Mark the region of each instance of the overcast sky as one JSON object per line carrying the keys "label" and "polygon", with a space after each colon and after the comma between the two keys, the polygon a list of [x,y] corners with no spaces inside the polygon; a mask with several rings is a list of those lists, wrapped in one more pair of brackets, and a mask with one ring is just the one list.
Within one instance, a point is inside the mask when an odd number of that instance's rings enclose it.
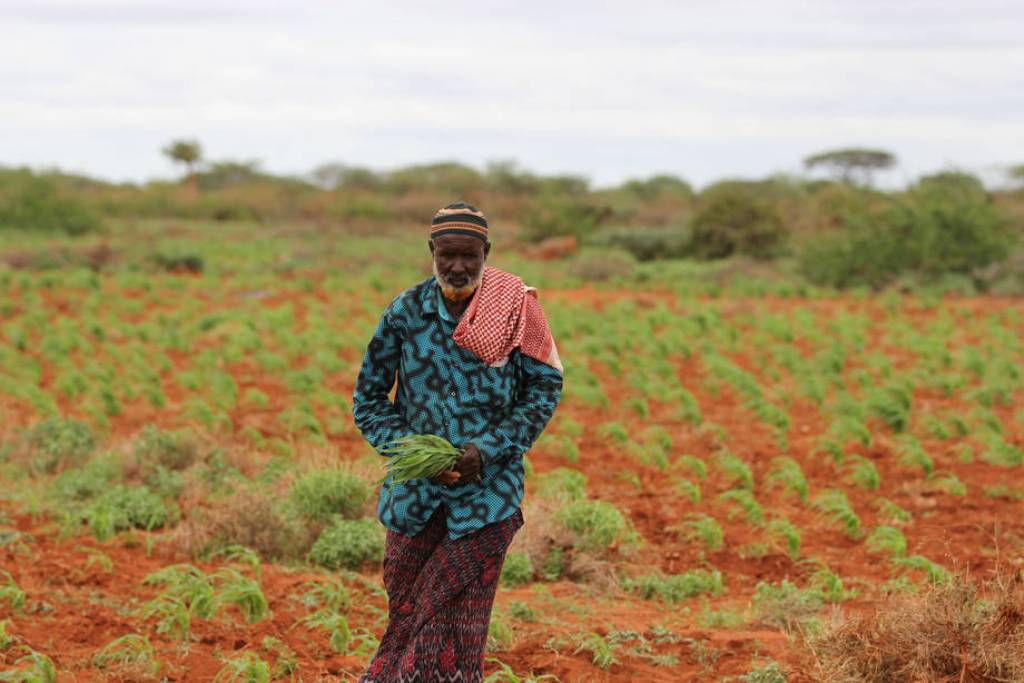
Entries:
{"label": "overcast sky", "polygon": [[1007,163],[1024,163],[1024,3],[1019,0],[697,0],[608,2],[543,0],[398,2],[385,3],[236,0],[0,0],[0,164],[52,165],[113,179],[139,180],[178,173],[158,150],[174,137],[198,137],[209,159],[258,159],[272,172],[304,172],[323,162],[337,161],[382,169],[448,158],[482,166],[488,160],[513,158],[532,171],[584,174],[600,185],[661,172],[675,173],[699,185],[727,176],[756,177],[775,172],[798,172],[802,157],[825,148],[860,144],[891,149],[902,162],[887,180],[897,183],[925,172],[953,166],[991,175]]}

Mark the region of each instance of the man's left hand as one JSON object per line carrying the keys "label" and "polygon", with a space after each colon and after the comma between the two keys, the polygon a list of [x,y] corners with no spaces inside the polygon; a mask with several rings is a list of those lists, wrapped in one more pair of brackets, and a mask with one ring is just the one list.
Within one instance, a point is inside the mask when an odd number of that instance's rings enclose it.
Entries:
{"label": "man's left hand", "polygon": [[478,447],[471,443],[465,445],[462,450],[462,455],[456,462],[452,469],[460,474],[459,482],[478,481],[481,474],[482,466],[482,457]]}

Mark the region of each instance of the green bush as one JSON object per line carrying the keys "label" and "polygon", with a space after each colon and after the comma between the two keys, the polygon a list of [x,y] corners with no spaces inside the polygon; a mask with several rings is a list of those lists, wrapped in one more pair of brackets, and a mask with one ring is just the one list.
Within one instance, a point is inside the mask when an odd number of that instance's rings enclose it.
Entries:
{"label": "green bush", "polygon": [[613,230],[604,233],[595,239],[600,243],[609,246],[618,247],[630,253],[639,261],[680,258],[686,256],[689,243],[688,235],[678,227],[633,227]]}
{"label": "green bush", "polygon": [[117,486],[95,500],[85,511],[84,516],[96,538],[102,540],[109,538],[119,531],[135,528],[147,530],[157,529],[177,518],[178,512],[176,506],[168,506],[160,497],[145,486],[133,487]]}
{"label": "green bush", "polygon": [[292,507],[307,519],[320,522],[328,522],[335,514],[350,519],[359,517],[370,492],[365,482],[355,476],[340,470],[320,470],[307,473],[294,482],[290,490],[289,499]]}
{"label": "green bush", "polygon": [[573,502],[557,511],[556,519],[568,529],[579,536],[576,545],[580,550],[594,552],[604,551],[614,544],[629,545],[636,543],[638,539],[635,531],[621,512],[613,504],[600,500],[582,500]]}
{"label": "green bush", "polygon": [[510,587],[514,587],[526,584],[532,580],[534,569],[528,554],[520,552],[509,552],[505,558],[501,573],[500,579],[502,584]]}
{"label": "green bush", "polygon": [[673,604],[698,595],[718,595],[725,589],[721,572],[714,570],[710,572],[702,570],[693,570],[686,573],[666,576],[660,576],[650,575],[628,580],[625,585],[644,599],[659,598],[668,603]]}
{"label": "green bush", "polygon": [[531,242],[540,241],[551,237],[573,235],[580,237],[591,234],[611,216],[611,209],[607,206],[591,204],[582,199],[555,196],[543,198],[537,201],[522,219],[521,239]]}
{"label": "green bush", "polygon": [[148,464],[155,463],[171,470],[182,470],[193,464],[198,456],[199,445],[194,436],[188,431],[176,431],[162,430],[152,425],[148,425],[136,442],[134,452],[137,463],[144,467]]}
{"label": "green bush", "polygon": [[49,418],[33,426],[26,435],[26,442],[31,451],[31,466],[36,473],[53,473],[62,466],[80,464],[95,447],[95,441],[91,430],[87,424],[61,418]]}
{"label": "green bush", "polygon": [[843,228],[804,244],[799,255],[799,269],[808,279],[817,284],[839,287],[864,285],[880,288],[907,274],[933,281],[946,274],[967,275],[1006,258],[1015,240],[1004,212],[983,193],[972,189],[970,183],[960,186],[944,182],[924,183],[891,201],[881,210],[854,210],[842,218]]}
{"label": "green bush", "polygon": [[111,458],[98,457],[91,460],[81,467],[66,470],[53,481],[53,489],[57,496],[67,501],[84,501],[92,499],[102,494],[110,489],[112,485],[120,479],[120,471],[119,464]]}
{"label": "green bush", "polygon": [[339,519],[323,531],[310,550],[310,559],[317,564],[332,569],[343,568],[356,570],[369,563],[380,562],[383,557],[385,536],[377,520],[370,519],[350,520]]}
{"label": "green bush", "polygon": [[698,258],[708,260],[725,258],[735,255],[746,255],[758,258],[768,258],[777,254],[788,236],[779,213],[772,201],[762,197],[745,183],[722,183],[702,193],[701,206],[693,218],[688,251]]}
{"label": "green bush", "polygon": [[26,169],[0,170],[0,230],[20,230],[40,232],[60,232],[74,236],[90,233],[101,228],[101,220],[91,208],[79,200],[62,195],[54,178],[44,175],[37,175]]}

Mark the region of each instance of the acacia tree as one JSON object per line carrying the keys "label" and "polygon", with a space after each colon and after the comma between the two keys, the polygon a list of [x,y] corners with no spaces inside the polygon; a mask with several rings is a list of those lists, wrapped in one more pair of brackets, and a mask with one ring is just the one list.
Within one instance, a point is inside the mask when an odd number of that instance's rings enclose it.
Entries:
{"label": "acacia tree", "polygon": [[885,170],[895,165],[896,157],[887,151],[878,149],[852,148],[830,150],[806,157],[803,163],[806,168],[824,167],[838,180],[843,183],[870,186],[873,172],[877,170]]}
{"label": "acacia tree", "polygon": [[161,150],[164,154],[174,162],[183,164],[186,169],[185,180],[195,188],[196,182],[195,168],[202,159],[202,149],[200,143],[193,139],[175,139]]}

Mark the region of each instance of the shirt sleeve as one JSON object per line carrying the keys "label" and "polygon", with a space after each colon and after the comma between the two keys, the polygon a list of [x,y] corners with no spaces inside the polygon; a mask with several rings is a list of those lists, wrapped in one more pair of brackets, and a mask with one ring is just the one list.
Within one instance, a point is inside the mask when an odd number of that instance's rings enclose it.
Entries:
{"label": "shirt sleeve", "polygon": [[487,430],[471,441],[480,449],[484,465],[504,462],[512,458],[521,457],[532,446],[551,418],[560,400],[563,383],[562,374],[559,370],[521,353],[521,374],[516,401],[512,409],[499,420],[492,422]]}
{"label": "shirt sleeve", "polygon": [[369,443],[378,451],[395,440],[415,433],[390,399],[389,395],[394,385],[401,355],[402,337],[401,329],[396,326],[389,310],[384,313],[366,351],[353,394],[353,416],[356,425]]}

